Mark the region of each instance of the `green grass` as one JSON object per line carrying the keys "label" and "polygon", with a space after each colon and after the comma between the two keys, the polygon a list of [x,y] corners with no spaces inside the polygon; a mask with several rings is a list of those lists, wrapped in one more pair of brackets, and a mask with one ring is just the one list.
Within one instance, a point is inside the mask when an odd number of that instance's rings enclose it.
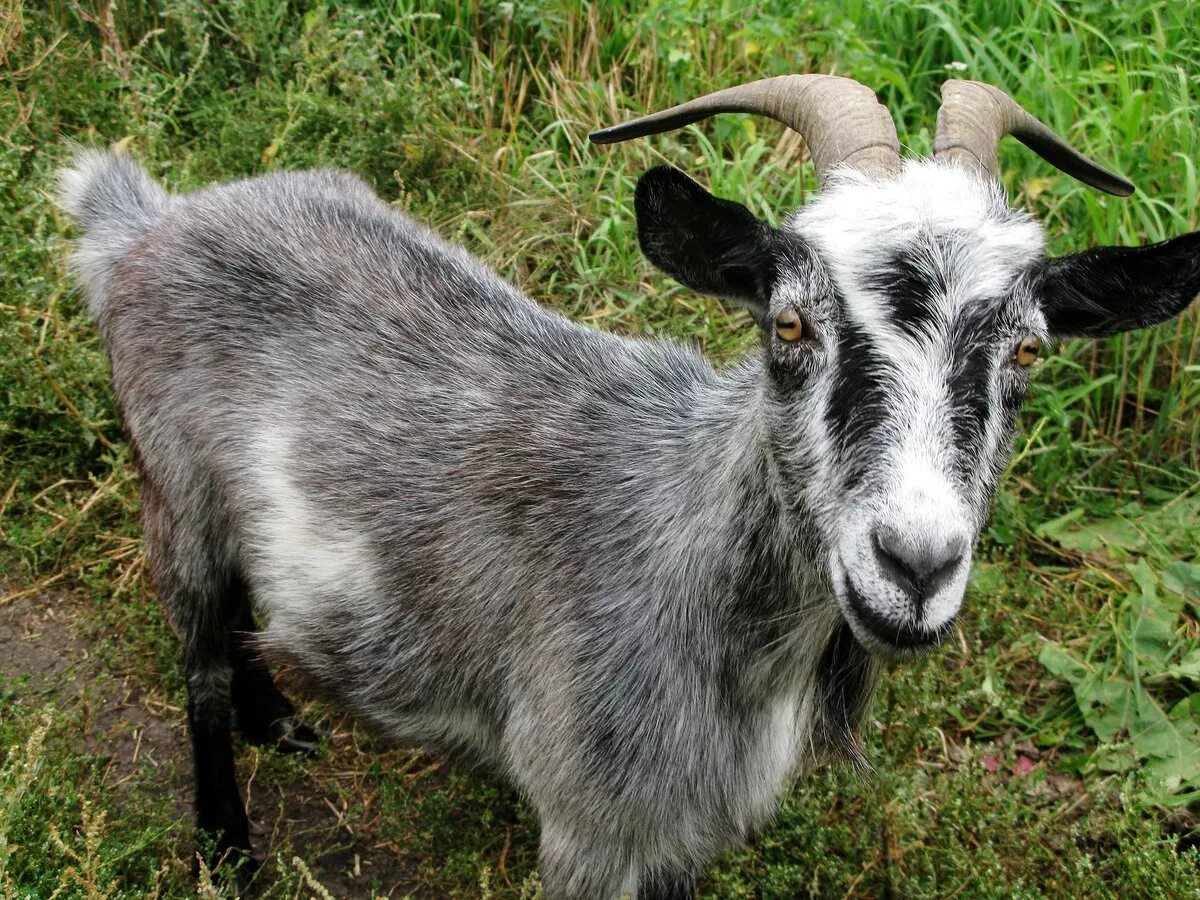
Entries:
{"label": "green grass", "polygon": [[[768,3],[617,2],[578,7],[560,0],[462,5],[408,2],[309,5],[266,2],[0,0],[0,607],[60,617],[85,661],[77,686],[10,678],[0,692],[0,896],[188,896],[186,810],[172,800],[188,783],[176,649],[147,582],[137,523],[136,483],[96,334],[64,275],[69,229],[48,200],[66,138],[101,143],[127,139],[148,170],[178,191],[271,169],[326,165],[353,168],[390,201],[468,247],[545,304],[604,329],[692,340],[723,362],[755,346],[747,319],[654,274],[637,252],[630,201],[636,176],[666,160],[771,219],[803,201],[815,185],[778,125],[726,116],[685,132],[603,149],[586,144],[587,130],[736,81],[792,71],[838,71],[879,88],[909,152],[926,153],[946,69],[1002,85],[1080,148],[1136,181],[1140,193],[1125,201],[1091,193],[1009,141],[1001,152],[1009,193],[1046,223],[1053,251],[1153,241],[1199,227],[1200,23],[1187,2],[1057,3],[1032,0]],[[1041,366],[958,639],[933,658],[892,674],[866,736],[873,777],[826,771],[797,785],[777,821],[750,847],[720,859],[704,881],[705,896],[1200,896],[1195,837],[1194,660],[1200,633],[1192,568],[1200,538],[1200,323],[1195,309],[1173,325],[1100,344],[1071,343]],[[263,896],[388,893],[393,884],[347,874],[355,855],[398,859],[393,875],[418,896],[533,896],[537,823],[502,784],[375,741],[317,704],[335,738],[316,762],[239,751],[261,817],[276,824],[258,843],[270,856]],[[131,727],[168,729],[158,769],[137,768]]]}

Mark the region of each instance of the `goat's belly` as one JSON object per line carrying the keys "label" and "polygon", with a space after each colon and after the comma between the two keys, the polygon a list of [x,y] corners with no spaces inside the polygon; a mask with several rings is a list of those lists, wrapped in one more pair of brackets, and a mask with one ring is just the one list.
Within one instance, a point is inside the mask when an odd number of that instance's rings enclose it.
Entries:
{"label": "goat's belly", "polygon": [[386,731],[388,737],[399,744],[420,746],[427,749],[445,752],[495,766],[501,763],[498,747],[500,736],[499,724],[478,710],[461,706],[460,707],[430,708],[409,712],[381,708],[370,715],[372,720]]}
{"label": "goat's belly", "polygon": [[242,506],[257,510],[245,528],[243,561],[256,603],[269,621],[263,636],[264,647],[293,662],[307,675],[394,740],[486,760],[493,757],[503,704],[498,702],[485,711],[480,707],[480,682],[498,690],[500,679],[486,677],[490,661],[470,652],[472,629],[454,615],[432,616],[415,608],[411,597],[392,597],[388,585],[379,583],[380,565],[367,537],[344,525],[301,490],[278,459],[287,459],[269,438],[260,440],[261,465],[253,470],[255,503]]}

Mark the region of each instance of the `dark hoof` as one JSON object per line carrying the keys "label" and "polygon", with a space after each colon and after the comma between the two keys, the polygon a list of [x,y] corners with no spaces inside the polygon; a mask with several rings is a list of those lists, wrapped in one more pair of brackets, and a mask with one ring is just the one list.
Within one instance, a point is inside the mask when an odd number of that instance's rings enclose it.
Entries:
{"label": "dark hoof", "polygon": [[277,720],[271,724],[269,731],[271,740],[276,750],[285,753],[301,753],[307,755],[315,755],[318,751],[318,747],[321,736],[317,730],[308,724],[287,717]]}
{"label": "dark hoof", "polygon": [[[246,850],[230,847],[219,850],[204,865],[213,886],[217,888],[223,896],[240,897],[247,891],[261,864]],[[197,852],[192,873],[198,882],[202,878],[201,854]]]}

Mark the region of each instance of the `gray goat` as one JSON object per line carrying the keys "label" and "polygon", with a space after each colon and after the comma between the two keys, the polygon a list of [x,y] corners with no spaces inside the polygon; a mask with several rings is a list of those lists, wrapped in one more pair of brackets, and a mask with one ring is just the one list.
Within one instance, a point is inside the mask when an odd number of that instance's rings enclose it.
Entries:
{"label": "gray goat", "polygon": [[[124,157],[83,150],[62,176],[62,203],[83,229],[73,261],[111,357],[114,387],[141,472],[145,543],[156,586],[183,644],[196,781],[197,822],[209,862],[253,867],[246,814],[235,780],[230,728],[252,740],[304,751],[317,739],[274,685],[259,651],[280,652],[388,735],[488,763],[515,783],[541,816],[540,872],[547,898],[689,898],[705,861],[768,821],[790,776],[827,759],[861,761],[856,731],[871,704],[882,662],[934,648],[953,626],[967,582],[970,554],[1009,451],[1011,430],[1041,344],[1057,336],[1107,336],[1178,315],[1200,290],[1200,233],[1144,248],[1101,248],[1049,260],[1039,224],[1008,206],[995,176],[997,142],[1011,133],[1065,172],[1115,195],[1133,187],[1077,153],[996,88],[960,80],[946,84],[932,159],[902,161],[891,116],[861,84],[828,76],[786,76],[735,87],[592,136],[599,143],[665,131],[726,110],[768,115],[804,135],[824,191],[777,230],[666,166],[646,173],[634,195],[640,243],[651,262],[689,287],[747,306],[763,330],[761,351],[723,373],[683,346],[598,333],[538,307],[472,258],[391,209],[353,176],[329,171],[273,174],[173,197]],[[253,609],[270,622],[258,635]]]}

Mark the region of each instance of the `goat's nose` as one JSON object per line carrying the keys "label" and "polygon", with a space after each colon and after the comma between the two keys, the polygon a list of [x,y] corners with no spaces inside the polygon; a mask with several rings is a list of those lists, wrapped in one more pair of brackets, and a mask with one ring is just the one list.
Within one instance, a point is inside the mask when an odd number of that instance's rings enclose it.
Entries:
{"label": "goat's nose", "polygon": [[926,540],[911,537],[892,525],[878,525],[873,534],[873,544],[877,564],[884,575],[918,602],[934,595],[952,579],[968,550],[968,540],[960,536]]}

